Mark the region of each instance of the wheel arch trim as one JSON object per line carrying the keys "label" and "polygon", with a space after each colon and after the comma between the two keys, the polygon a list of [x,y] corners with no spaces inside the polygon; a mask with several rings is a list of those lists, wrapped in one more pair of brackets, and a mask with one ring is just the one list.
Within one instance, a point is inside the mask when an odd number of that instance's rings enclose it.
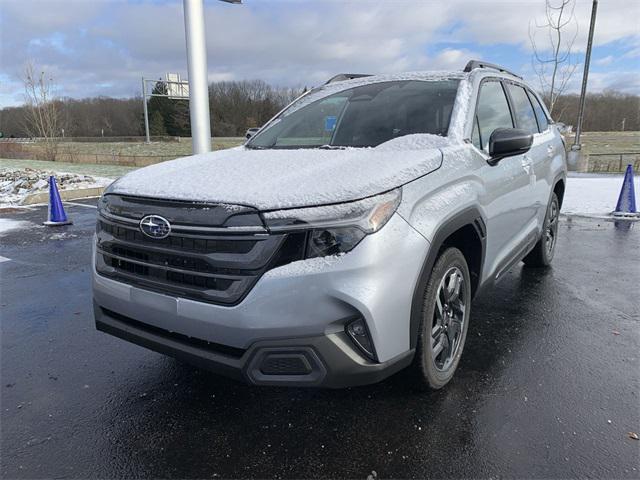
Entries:
{"label": "wheel arch trim", "polygon": [[[463,227],[470,226],[474,228],[481,242],[481,250],[479,280],[482,278],[482,272],[484,264],[486,249],[486,223],[480,211],[475,207],[470,207],[459,212],[439,227],[433,236],[428,253],[421,268],[419,277],[414,289],[412,298],[410,324],[410,348],[415,349],[417,345],[418,334],[421,320],[422,302],[423,294],[431,272],[436,261],[439,253],[445,241],[449,236]],[[477,292],[482,288],[479,283],[475,291]]]}

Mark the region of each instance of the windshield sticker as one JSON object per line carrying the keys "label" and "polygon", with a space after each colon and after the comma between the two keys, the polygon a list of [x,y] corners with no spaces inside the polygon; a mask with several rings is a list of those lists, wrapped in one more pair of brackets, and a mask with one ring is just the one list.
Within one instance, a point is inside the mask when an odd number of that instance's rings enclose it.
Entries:
{"label": "windshield sticker", "polygon": [[329,116],[325,117],[325,126],[324,128],[326,132],[332,132],[335,128],[337,121],[337,117],[335,116]]}

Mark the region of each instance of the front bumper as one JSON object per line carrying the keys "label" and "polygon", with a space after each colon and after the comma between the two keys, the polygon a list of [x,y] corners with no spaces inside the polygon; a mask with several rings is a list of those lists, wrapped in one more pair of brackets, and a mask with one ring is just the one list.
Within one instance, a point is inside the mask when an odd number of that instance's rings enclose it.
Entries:
{"label": "front bumper", "polygon": [[313,386],[317,387],[338,388],[376,383],[406,367],[411,363],[414,351],[408,351],[389,361],[382,363],[367,362],[349,345],[350,341],[343,332],[322,336],[259,341],[238,356],[221,348],[163,330],[152,328],[128,318],[101,308],[94,303],[95,320],[97,329],[128,341],[179,359],[224,376],[255,385]]}
{"label": "front bumper", "polygon": [[[220,373],[257,384],[313,385],[338,387],[376,382],[407,365],[413,356],[410,346],[410,313],[413,291],[429,246],[428,242],[398,215],[394,215],[380,231],[365,238],[352,252],[340,257],[320,258],[286,265],[267,272],[239,305],[227,306],[210,304],[149,291],[101,276],[93,268],[93,281],[96,323],[99,329],[155,350],[175,356]],[[359,317],[365,319],[379,362],[371,362],[362,355],[344,332],[346,322]],[[296,365],[310,373],[279,376],[261,374],[263,352],[271,352],[270,364],[275,369]]]}

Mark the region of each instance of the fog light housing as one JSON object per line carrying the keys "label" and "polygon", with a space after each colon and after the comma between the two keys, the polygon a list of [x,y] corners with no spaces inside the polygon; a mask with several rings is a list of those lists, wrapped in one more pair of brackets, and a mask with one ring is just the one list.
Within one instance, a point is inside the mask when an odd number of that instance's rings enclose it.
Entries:
{"label": "fog light housing", "polygon": [[364,319],[359,318],[346,325],[345,331],[351,339],[363,354],[372,361],[376,361],[376,357],[374,347],[367,327]]}

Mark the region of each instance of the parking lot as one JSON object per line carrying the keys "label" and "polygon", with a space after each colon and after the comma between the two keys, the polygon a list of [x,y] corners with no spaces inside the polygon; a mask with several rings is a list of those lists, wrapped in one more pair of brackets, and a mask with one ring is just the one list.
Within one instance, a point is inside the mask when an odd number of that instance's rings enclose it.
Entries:
{"label": "parking lot", "polygon": [[239,384],[95,331],[93,324],[90,278],[90,249],[95,220],[94,199],[65,206],[75,224],[55,229],[42,227],[47,207],[5,210],[0,217],[21,222],[15,229],[0,231],[1,373],[2,478],[228,477],[415,478],[433,477],[640,478],[640,442],[630,438],[629,432],[640,432],[640,320],[639,305],[640,225],[564,217],[553,268],[547,271],[513,268],[502,282],[474,302],[467,345],[456,378],[443,390],[429,394],[414,392],[401,373],[378,385],[342,390],[259,388]]}

